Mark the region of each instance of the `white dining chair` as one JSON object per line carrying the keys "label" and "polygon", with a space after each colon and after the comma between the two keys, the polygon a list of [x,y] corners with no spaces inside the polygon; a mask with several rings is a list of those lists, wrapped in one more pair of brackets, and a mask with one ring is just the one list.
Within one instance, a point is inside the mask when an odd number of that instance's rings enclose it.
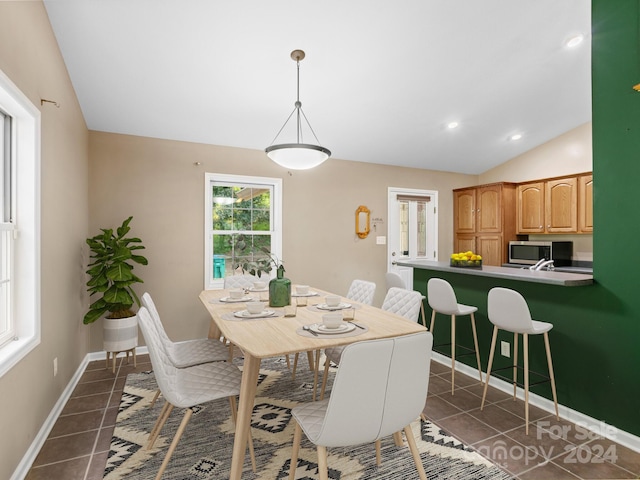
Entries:
{"label": "white dining chair", "polygon": [[[228,356],[228,350],[224,344],[218,340],[207,338],[201,338],[193,339],[177,342],[173,342],[167,335],[162,323],[160,316],[153,300],[149,293],[145,292],[141,298],[142,303],[148,310],[155,327],[161,339],[165,345],[169,359],[176,368],[184,368],[199,364],[227,360]],[[149,407],[153,407],[160,393],[159,388]]]}
{"label": "white dining chair", "polygon": [[[248,289],[253,287],[253,282],[254,282],[260,279],[256,276],[248,274],[241,274],[239,275],[232,275],[224,277],[224,288],[227,289],[239,288]],[[263,277],[267,281],[268,283],[268,277]]]}
{"label": "white dining chair", "polygon": [[[422,302],[422,295],[418,292],[396,287],[391,287],[388,291],[383,302],[381,309],[393,313],[395,313],[409,320],[417,322]],[[320,399],[323,400],[327,382],[330,363],[332,362],[337,365],[341,363],[342,352],[346,348],[343,346],[325,349],[325,361],[321,388]]]}
{"label": "white dining chair", "polygon": [[410,424],[419,417],[425,405],[428,387],[433,338],[430,332],[421,333],[379,340],[358,342],[345,346],[342,357],[342,364],[337,374],[330,399],[298,405],[291,410],[296,423],[289,474],[289,480],[296,478],[300,442],[303,430],[307,438],[317,447],[319,479],[328,480],[327,448],[353,446],[375,441],[377,464],[380,462],[380,438],[404,431],[420,479],[426,480],[426,475]]}
{"label": "white dining chair", "polygon": [[543,335],[547,360],[549,376],[547,380],[550,381],[556,416],[559,420],[557,396],[548,333],[554,327],[551,323],[533,320],[527,303],[524,297],[517,291],[500,287],[494,287],[489,291],[487,308],[489,321],[494,325],[492,338],[491,347],[481,405],[481,410],[483,409],[488,388],[494,355],[498,331],[500,329],[514,334],[513,365],[499,369],[513,369],[513,398],[516,399],[517,375],[518,335],[522,333],[523,339],[525,411],[525,434],[529,434],[529,366],[528,343],[529,335]]}
{"label": "white dining chair", "polygon": [[[436,313],[448,315],[451,317],[450,343],[451,347],[451,394],[454,395],[455,383],[455,376],[456,346],[466,351],[467,353],[458,354],[458,357],[475,353],[479,378],[482,383],[482,374],[478,343],[475,319],[475,313],[478,309],[477,307],[458,303],[455,292],[451,284],[445,280],[440,278],[431,278],[427,283],[428,302],[432,310],[431,320],[429,329],[433,334],[435,327]],[[456,344],[456,318],[460,316],[465,316],[469,315],[471,324],[474,346],[473,350],[464,346]],[[450,344],[440,344],[436,346],[436,351],[441,346]]]}
{"label": "white dining chair", "polygon": [[373,305],[374,296],[376,289],[376,283],[358,279],[354,279],[350,285],[346,297],[351,300],[368,305]]}
{"label": "white dining chair", "polygon": [[[406,283],[402,277],[398,273],[394,272],[387,272],[385,277],[387,289],[388,290],[391,288],[398,288],[407,289]],[[422,320],[422,324],[426,327],[426,318],[423,303],[420,306],[420,311]],[[422,294],[422,301],[426,300],[426,296]]]}
{"label": "white dining chair", "polygon": [[[177,430],[155,478],[159,480],[162,476],[193,413],[193,406],[228,397],[234,422],[237,415],[236,396],[240,394],[241,374],[240,370],[232,364],[227,362],[216,362],[206,363],[184,368],[176,368],[169,358],[168,352],[156,327],[149,311],[143,305],[137,313],[139,325],[147,344],[155,378],[165,400],[165,404],[158,419],[151,432],[147,448],[152,448],[161,430],[175,406],[186,410],[182,422]],[[255,472],[255,459],[251,437],[248,442],[252,464]]]}

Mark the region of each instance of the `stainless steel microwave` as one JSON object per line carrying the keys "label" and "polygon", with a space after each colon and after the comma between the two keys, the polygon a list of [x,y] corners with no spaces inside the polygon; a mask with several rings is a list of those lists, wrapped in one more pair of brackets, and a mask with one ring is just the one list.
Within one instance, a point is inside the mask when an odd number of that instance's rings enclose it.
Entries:
{"label": "stainless steel microwave", "polygon": [[509,241],[509,263],[528,265],[533,265],[543,258],[547,260],[554,260],[554,266],[567,266],[571,265],[573,250],[573,243],[570,241]]}

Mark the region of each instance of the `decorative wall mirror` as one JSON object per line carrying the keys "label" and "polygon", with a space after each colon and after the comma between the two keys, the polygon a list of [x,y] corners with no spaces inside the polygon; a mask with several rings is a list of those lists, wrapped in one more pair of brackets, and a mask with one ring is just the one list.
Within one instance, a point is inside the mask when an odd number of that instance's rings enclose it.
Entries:
{"label": "decorative wall mirror", "polygon": [[370,231],[370,210],[365,206],[362,205],[357,208],[356,213],[355,227],[356,233],[358,237],[363,239],[367,237]]}

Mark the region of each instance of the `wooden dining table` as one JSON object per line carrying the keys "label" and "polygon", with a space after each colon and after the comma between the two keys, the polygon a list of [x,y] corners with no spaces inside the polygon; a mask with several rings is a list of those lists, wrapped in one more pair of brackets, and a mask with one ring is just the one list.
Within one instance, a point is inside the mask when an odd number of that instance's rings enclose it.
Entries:
{"label": "wooden dining table", "polygon": [[[366,340],[372,340],[412,334],[427,330],[424,326],[393,313],[371,306],[357,303],[345,298],[340,299],[344,303],[351,303],[355,308],[355,323],[365,328],[352,332],[352,336],[326,334],[312,335],[302,331],[302,326],[321,323],[324,311],[318,309],[316,305],[324,303],[324,297],[332,293],[311,287],[310,291],[318,295],[306,297],[308,306],[298,306],[294,317],[283,317],[281,308],[266,307],[276,312],[276,316],[268,318],[244,319],[234,317],[234,313],[245,308],[244,303],[226,303],[219,300],[228,296],[228,290],[203,290],[199,296],[201,301],[210,314],[212,319],[209,332],[209,338],[218,338],[222,336],[242,350],[244,359],[230,474],[230,480],[241,480],[249,429],[257,388],[259,372],[262,359],[329,348]],[[257,301],[261,294],[249,292]],[[292,298],[292,302],[296,303],[296,298]]]}

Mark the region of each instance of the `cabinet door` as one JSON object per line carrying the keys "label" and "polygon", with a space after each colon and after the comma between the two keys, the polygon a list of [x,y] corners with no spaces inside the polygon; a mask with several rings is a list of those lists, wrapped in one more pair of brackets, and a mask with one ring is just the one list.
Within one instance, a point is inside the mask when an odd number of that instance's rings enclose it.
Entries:
{"label": "cabinet door", "polygon": [[476,236],[471,234],[463,234],[459,235],[456,235],[454,243],[454,253],[458,253],[470,251],[477,253],[476,250]]}
{"label": "cabinet door", "polygon": [[537,182],[519,185],[517,189],[517,233],[542,233],[545,229],[544,216],[545,212],[544,205],[545,200],[544,191],[544,182]]}
{"label": "cabinet door", "polygon": [[502,233],[502,189],[500,185],[492,185],[478,188],[476,195],[477,208],[476,225],[476,229],[477,233]]}
{"label": "cabinet door", "polygon": [[578,192],[579,196],[578,209],[578,231],[584,233],[593,233],[593,175],[585,175],[578,178]]}
{"label": "cabinet door", "polygon": [[546,233],[573,233],[577,232],[577,177],[546,181],[545,189]]}
{"label": "cabinet door", "polygon": [[503,237],[500,235],[479,235],[476,237],[477,253],[482,256],[483,265],[501,266],[506,261],[503,257]]}
{"label": "cabinet door", "polygon": [[476,227],[476,189],[466,189],[468,190],[454,191],[454,228],[455,233],[475,233]]}

